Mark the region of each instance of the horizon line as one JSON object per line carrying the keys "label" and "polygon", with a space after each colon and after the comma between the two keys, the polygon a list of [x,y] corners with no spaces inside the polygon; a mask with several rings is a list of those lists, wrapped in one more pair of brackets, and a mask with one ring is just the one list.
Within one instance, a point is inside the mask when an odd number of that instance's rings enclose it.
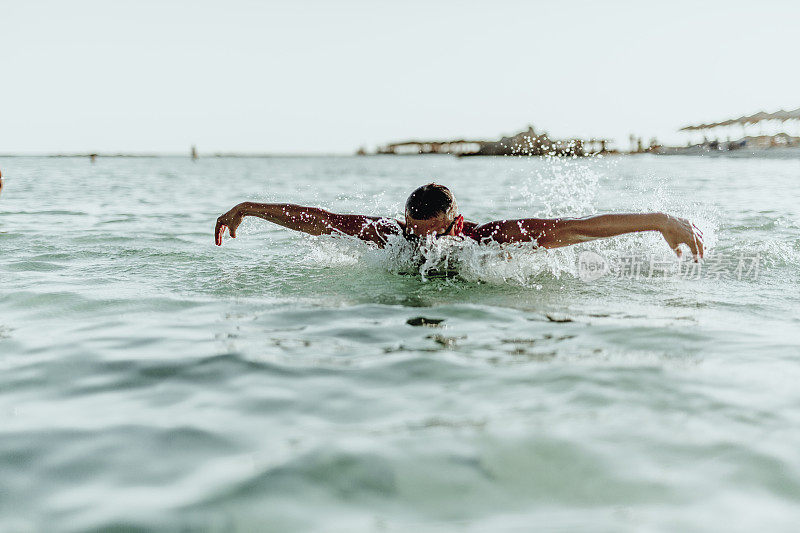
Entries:
{"label": "horizon line", "polygon": [[[38,157],[61,158],[89,158],[93,156],[99,158],[146,158],[171,157],[193,159],[192,155],[181,152],[73,152],[66,153],[39,152],[0,153],[0,157]],[[241,152],[216,152],[203,155],[198,154],[197,159],[204,159],[230,157],[252,157],[257,158],[280,157],[331,157],[357,155],[354,153],[328,153],[324,152],[294,153]]]}

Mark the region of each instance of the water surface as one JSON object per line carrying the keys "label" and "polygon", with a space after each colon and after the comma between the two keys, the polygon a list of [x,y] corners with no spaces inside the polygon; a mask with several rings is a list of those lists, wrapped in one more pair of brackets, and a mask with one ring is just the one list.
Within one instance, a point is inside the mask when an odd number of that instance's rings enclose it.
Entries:
{"label": "water surface", "polygon": [[[239,531],[793,531],[800,520],[800,252],[797,160],[731,160],[673,157],[550,161],[524,158],[460,158],[434,157],[248,158],[244,159],[120,158],[108,159],[0,158],[5,184],[0,205],[0,531],[164,530]],[[666,210],[698,221],[722,275],[612,276],[584,282],[576,268],[580,252],[591,251],[618,263],[628,257],[659,258],[669,250],[657,234],[631,236],[554,251],[513,248],[505,258],[495,250],[455,251],[462,275],[446,279],[398,274],[398,256],[342,239],[307,237],[259,220],[246,220],[237,239],[213,246],[214,218],[241,200],[288,201],[348,212],[396,216],[412,188],[434,179],[451,187],[466,218],[480,222],[502,217],[580,215],[600,212]],[[757,257],[758,270],[735,273],[742,260]],[[442,320],[437,327],[409,325],[417,317]]]}

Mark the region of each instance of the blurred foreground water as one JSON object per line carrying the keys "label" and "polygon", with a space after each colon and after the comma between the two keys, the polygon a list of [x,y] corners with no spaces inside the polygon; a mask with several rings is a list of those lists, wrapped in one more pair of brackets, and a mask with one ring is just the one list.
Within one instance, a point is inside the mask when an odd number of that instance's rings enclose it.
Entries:
{"label": "blurred foreground water", "polygon": [[[800,161],[648,157],[551,161],[521,158],[460,159],[434,156],[240,159],[122,158],[108,159],[0,158],[5,184],[0,203],[0,531],[477,531],[795,531],[800,518],[800,205]],[[379,250],[343,239],[306,237],[252,218],[221,249],[212,245],[215,217],[242,200],[285,201],[376,215],[399,215],[408,192],[432,179],[451,187],[466,218],[479,222],[504,217],[572,215],[625,211],[664,210],[694,219],[706,234],[710,255],[699,272],[671,256],[658,234],[628,236],[557,251],[452,249],[460,274],[446,279],[404,274],[398,250]],[[616,268],[598,279],[584,280],[577,268],[581,253],[592,252]]]}

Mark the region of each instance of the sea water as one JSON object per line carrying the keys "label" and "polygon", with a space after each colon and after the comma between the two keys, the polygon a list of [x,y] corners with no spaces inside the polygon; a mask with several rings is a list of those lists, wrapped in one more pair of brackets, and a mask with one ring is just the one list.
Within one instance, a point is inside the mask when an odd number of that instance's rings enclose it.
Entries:
{"label": "sea water", "polygon": [[[174,158],[0,158],[6,184],[0,196],[0,531],[44,531],[796,531],[800,513],[800,160],[736,160],[651,156],[585,159],[384,157]],[[665,211],[692,219],[704,233],[708,255],[699,265],[675,257],[656,233],[632,235],[551,251],[525,246],[487,246],[443,240],[420,252],[396,242],[381,250],[346,238],[307,236],[252,218],[218,249],[212,235],[216,217],[243,200],[316,205],[340,212],[399,217],[408,193],[431,180],[451,187],[467,220],[584,215],[606,212]]]}

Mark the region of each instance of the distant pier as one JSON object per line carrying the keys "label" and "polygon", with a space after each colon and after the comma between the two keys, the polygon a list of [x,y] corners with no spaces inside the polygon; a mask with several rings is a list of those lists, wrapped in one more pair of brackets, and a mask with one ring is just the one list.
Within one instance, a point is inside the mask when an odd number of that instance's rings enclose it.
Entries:
{"label": "distant pier", "polygon": [[[597,138],[556,140],[549,138],[548,133],[537,133],[532,125],[525,131],[496,140],[470,139],[442,140],[412,140],[390,143],[378,148],[376,153],[393,155],[448,154],[458,156],[507,156],[511,155],[524,156],[584,156],[609,152],[610,139]],[[362,148],[357,153],[361,155],[367,154]]]}
{"label": "distant pier", "polygon": [[403,154],[443,154],[462,155],[479,150],[482,145],[492,141],[472,140],[458,139],[460,140],[430,141],[412,140],[400,142],[390,143],[377,149],[377,154],[390,154],[394,155]]}

